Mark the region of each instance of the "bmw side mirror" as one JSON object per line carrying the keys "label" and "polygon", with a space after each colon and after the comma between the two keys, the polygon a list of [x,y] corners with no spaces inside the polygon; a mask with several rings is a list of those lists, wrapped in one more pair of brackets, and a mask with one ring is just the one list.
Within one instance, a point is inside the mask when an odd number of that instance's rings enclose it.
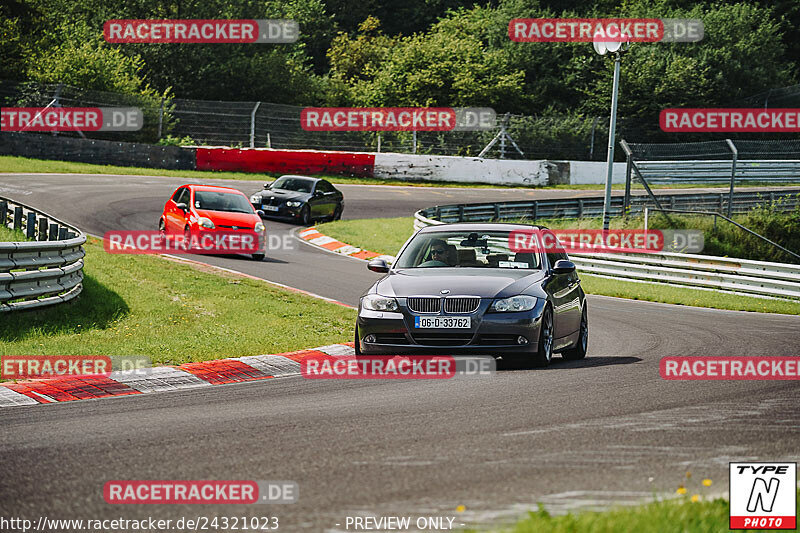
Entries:
{"label": "bmw side mirror", "polygon": [[273,182],[269,182],[264,184],[264,189],[270,189]]}
{"label": "bmw side mirror", "polygon": [[180,202],[181,203],[177,203],[176,206],[177,208],[183,210],[184,212],[188,212],[188,206],[186,203]]}
{"label": "bmw side mirror", "polygon": [[576,268],[575,264],[571,261],[562,259],[557,261],[556,262],[552,269],[555,274],[567,274],[575,272]]}
{"label": "bmw side mirror", "polygon": [[374,259],[368,263],[367,268],[371,271],[379,273],[386,273],[389,271],[389,267],[386,262],[382,259]]}

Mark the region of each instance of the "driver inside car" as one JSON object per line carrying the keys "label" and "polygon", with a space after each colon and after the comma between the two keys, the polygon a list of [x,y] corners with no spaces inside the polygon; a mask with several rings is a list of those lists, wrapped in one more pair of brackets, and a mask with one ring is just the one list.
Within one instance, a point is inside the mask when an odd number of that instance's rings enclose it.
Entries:
{"label": "driver inside car", "polygon": [[444,267],[453,266],[447,262],[448,258],[449,246],[444,240],[438,239],[432,239],[430,246],[430,252],[427,260],[418,265],[420,267]]}

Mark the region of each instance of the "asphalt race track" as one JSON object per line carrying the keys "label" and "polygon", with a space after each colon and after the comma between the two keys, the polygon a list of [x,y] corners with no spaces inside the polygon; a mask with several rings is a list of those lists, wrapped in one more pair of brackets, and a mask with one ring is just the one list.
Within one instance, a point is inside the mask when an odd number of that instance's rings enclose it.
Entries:
{"label": "asphalt race track", "polygon": [[[553,512],[634,502],[659,494],[672,494],[690,470],[689,491],[718,494],[726,492],[729,460],[800,460],[800,386],[790,381],[663,381],[659,376],[659,358],[669,355],[800,355],[800,317],[719,311],[590,296],[590,355],[583,362],[556,362],[545,370],[498,372],[497,376],[439,381],[315,381],[291,378],[167,393],[5,409],[0,412],[0,515],[33,518],[172,518],[206,516],[279,516],[282,531],[344,531],[346,515],[456,516],[456,525],[516,518],[542,501]],[[185,179],[64,175],[0,175],[0,195],[34,206],[97,235],[111,229],[154,229],[166,197]],[[113,479],[205,479],[294,480],[301,492],[297,504],[265,506],[112,506],[103,502],[102,484]],[[294,250],[275,250],[262,264],[243,258],[195,256],[200,260],[306,290],[353,305],[375,277],[360,261],[324,252],[298,242]],[[442,203],[588,194],[599,192],[410,188],[345,185],[345,218],[411,215],[416,209]],[[249,194],[261,188],[261,182],[216,181]],[[272,221],[266,225],[273,234],[288,234],[297,227]],[[710,490],[698,486],[704,476],[715,481]]]}

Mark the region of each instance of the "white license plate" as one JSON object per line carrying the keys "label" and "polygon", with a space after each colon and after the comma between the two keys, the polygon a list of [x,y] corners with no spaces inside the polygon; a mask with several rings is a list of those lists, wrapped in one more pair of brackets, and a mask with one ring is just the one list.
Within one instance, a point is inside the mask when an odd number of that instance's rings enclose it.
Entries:
{"label": "white license plate", "polygon": [[278,212],[279,208],[280,207],[276,206],[266,205],[262,205],[262,209],[266,211]]}
{"label": "white license plate", "polygon": [[453,329],[469,329],[471,326],[471,321],[470,317],[451,317],[443,316],[421,317],[417,316],[415,319],[415,328],[425,329],[426,328]]}

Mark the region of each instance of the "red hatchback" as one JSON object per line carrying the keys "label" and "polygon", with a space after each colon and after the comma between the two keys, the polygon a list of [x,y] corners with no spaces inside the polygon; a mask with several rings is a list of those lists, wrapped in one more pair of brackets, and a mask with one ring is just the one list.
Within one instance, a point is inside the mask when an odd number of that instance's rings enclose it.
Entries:
{"label": "red hatchback", "polygon": [[[253,231],[262,236],[265,229],[263,222],[243,193],[233,188],[204,185],[185,185],[178,188],[166,203],[159,224],[159,231],[170,234],[184,234],[188,238],[210,232],[221,231],[229,232],[242,231]],[[263,260],[265,253],[255,253],[251,256],[256,260]]]}

